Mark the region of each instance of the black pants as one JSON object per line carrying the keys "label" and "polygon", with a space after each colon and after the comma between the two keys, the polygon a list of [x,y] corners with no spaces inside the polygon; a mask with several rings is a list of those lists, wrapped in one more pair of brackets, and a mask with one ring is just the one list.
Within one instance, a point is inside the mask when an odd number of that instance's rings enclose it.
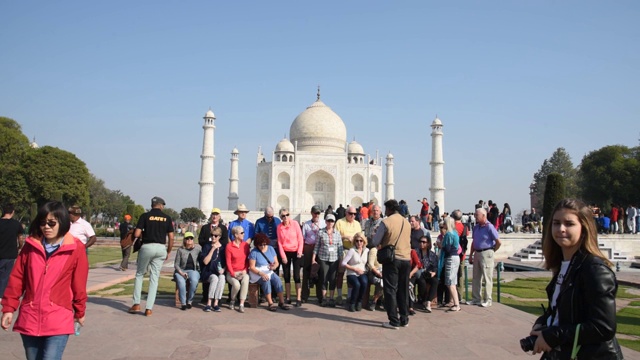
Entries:
{"label": "black pants", "polygon": [[315,245],[305,244],[303,248],[302,281],[302,300],[307,301],[310,294],[310,286],[309,282],[311,275],[311,271],[312,265],[311,261]]}
{"label": "black pants", "polygon": [[339,263],[337,260],[332,262],[326,262],[321,260],[317,260],[320,266],[320,270],[318,273],[318,284],[321,284],[321,286],[316,287],[317,296],[319,301],[322,301],[322,290],[329,290],[331,291],[335,290],[336,284],[336,273]]}
{"label": "black pants", "polygon": [[408,324],[409,318],[409,298],[408,294],[409,288],[409,277],[411,269],[410,261],[398,260],[394,260],[393,262],[383,265],[383,276],[384,286],[383,290],[384,296],[385,306],[390,324],[396,326]]}
{"label": "black pants", "polygon": [[429,302],[436,298],[437,291],[438,287],[438,281],[437,277],[430,277],[428,273],[424,272],[421,276],[416,278],[414,284],[417,284],[419,293],[419,297],[422,302],[429,301]]}
{"label": "black pants", "polygon": [[[291,283],[291,267],[293,267],[293,275],[295,284],[300,284],[301,282],[300,272],[303,260],[302,258],[297,258],[297,252],[294,251],[290,252],[285,252],[287,260],[287,264],[282,264],[283,272],[284,283]],[[287,293],[287,298],[289,295]]]}

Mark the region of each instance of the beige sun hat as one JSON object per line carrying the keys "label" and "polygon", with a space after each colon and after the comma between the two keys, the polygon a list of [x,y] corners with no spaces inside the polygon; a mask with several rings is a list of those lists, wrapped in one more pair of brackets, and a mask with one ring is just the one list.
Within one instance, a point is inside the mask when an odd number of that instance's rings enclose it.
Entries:
{"label": "beige sun hat", "polygon": [[237,215],[240,212],[249,212],[249,210],[246,206],[245,204],[240,203],[237,208],[233,213]]}

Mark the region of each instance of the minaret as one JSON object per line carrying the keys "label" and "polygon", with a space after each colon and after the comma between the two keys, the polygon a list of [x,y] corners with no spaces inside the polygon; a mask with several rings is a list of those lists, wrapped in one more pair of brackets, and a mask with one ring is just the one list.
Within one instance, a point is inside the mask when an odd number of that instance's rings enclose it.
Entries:
{"label": "minaret", "polygon": [[443,125],[441,121],[437,116],[431,124],[432,131],[431,135],[432,139],[432,155],[430,164],[431,166],[431,173],[430,198],[429,200],[432,205],[437,200],[440,210],[440,214],[445,213],[445,202],[444,171],[443,148],[442,140],[443,136],[443,132],[442,129]]}
{"label": "minaret", "polygon": [[390,152],[386,158],[387,162],[386,163],[386,179],[385,188],[386,186],[385,193],[385,201],[395,198],[394,191],[394,178],[393,161],[394,157]]}
{"label": "minaret", "polygon": [[231,162],[229,184],[228,210],[236,210],[238,203],[238,184],[239,180],[238,175],[238,159],[239,152],[235,146],[231,153]]}
{"label": "minaret", "polygon": [[209,108],[204,117],[204,123],[203,127],[204,131],[203,145],[201,157],[201,174],[199,184],[200,188],[199,201],[199,209],[205,214],[209,214],[213,207],[214,201],[214,187],[215,183],[214,178],[214,161],[215,157],[214,152],[214,145],[215,115]]}

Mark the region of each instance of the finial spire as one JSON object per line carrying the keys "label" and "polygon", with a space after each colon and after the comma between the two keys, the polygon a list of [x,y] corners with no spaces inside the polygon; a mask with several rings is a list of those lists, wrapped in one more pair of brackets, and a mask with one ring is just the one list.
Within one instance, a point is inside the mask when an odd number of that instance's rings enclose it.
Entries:
{"label": "finial spire", "polygon": [[320,85],[318,85],[317,90],[317,101],[321,100],[320,99]]}

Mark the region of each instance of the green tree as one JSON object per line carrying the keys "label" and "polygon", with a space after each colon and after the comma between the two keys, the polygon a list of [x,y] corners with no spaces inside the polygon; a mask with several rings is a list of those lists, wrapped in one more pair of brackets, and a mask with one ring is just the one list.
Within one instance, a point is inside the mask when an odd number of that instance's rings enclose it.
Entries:
{"label": "green tree", "polygon": [[194,207],[189,207],[181,210],[180,215],[180,217],[183,221],[188,222],[192,222],[199,223],[205,220],[206,219],[206,215],[198,208]]}
{"label": "green tree", "polygon": [[22,133],[20,124],[12,119],[0,116],[0,199],[4,202],[15,204],[19,219],[23,217],[30,218],[29,213],[30,205],[34,200],[26,179],[22,171],[22,165],[27,152],[30,151],[28,138]]}
{"label": "green tree", "polygon": [[594,203],[605,206],[611,203],[626,205],[639,203],[640,195],[637,190],[640,186],[640,157],[638,148],[632,148],[622,145],[611,145],[591,152],[583,158],[579,170],[580,185],[583,198],[590,203]]}
{"label": "green tree", "polygon": [[563,176],[558,173],[552,173],[547,176],[544,197],[544,204],[542,209],[543,223],[543,231],[550,231],[551,215],[555,206],[566,197],[565,184]]}
{"label": "green tree", "polygon": [[53,147],[47,146],[28,151],[23,164],[22,170],[30,188],[34,199],[40,205],[58,194],[62,194],[62,201],[67,204],[76,204],[82,207],[89,205],[89,173],[85,164],[72,153]]}
{"label": "green tree", "polygon": [[547,176],[552,173],[559,173],[565,180],[565,195],[568,197],[575,197],[579,194],[577,171],[575,168],[569,155],[564,148],[561,147],[556,149],[549,159],[545,159],[539,170],[534,175],[533,186],[534,184],[534,192],[537,202],[533,205],[538,209],[542,209],[544,206],[544,198]]}
{"label": "green tree", "polygon": [[164,208],[162,211],[171,217],[172,220],[176,222],[180,219],[180,214],[175,210],[171,208]]}
{"label": "green tree", "polygon": [[109,194],[110,190],[105,187],[104,181],[98,178],[94,174],[89,174],[89,182],[88,186],[89,192],[89,207],[91,208],[91,212],[85,210],[89,219],[96,218],[96,220],[99,215],[104,212],[109,202]]}

